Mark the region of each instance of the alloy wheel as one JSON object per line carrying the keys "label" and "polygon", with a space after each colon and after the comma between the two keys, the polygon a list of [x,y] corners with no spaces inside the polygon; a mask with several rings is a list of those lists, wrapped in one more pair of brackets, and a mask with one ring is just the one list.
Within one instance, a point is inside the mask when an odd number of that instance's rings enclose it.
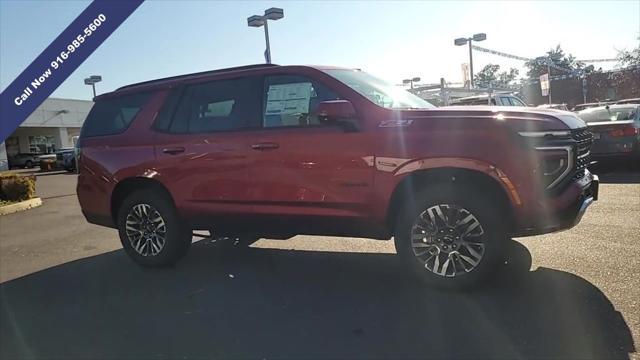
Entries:
{"label": "alloy wheel", "polygon": [[167,230],[164,219],[161,215],[155,208],[148,204],[137,204],[132,207],[127,215],[125,227],[128,240],[135,251],[142,256],[156,256],[164,247],[166,242]]}
{"label": "alloy wheel", "polygon": [[470,272],[476,268],[483,258],[485,251],[485,246],[483,242],[484,230],[478,219],[467,209],[452,204],[439,204],[428,208],[419,215],[413,225],[411,233],[411,243],[413,252],[416,258],[421,261],[425,268],[435,274],[445,277],[453,277]]}

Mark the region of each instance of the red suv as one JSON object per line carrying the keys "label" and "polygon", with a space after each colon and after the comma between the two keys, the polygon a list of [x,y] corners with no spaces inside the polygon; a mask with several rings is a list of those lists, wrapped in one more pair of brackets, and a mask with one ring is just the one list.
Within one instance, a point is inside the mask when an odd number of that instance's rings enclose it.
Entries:
{"label": "red suv", "polygon": [[501,261],[508,237],[540,234],[569,228],[579,222],[587,207],[597,198],[598,178],[587,170],[591,137],[584,122],[569,112],[513,107],[435,107],[417,97],[359,70],[330,67],[255,65],[167,78],[126,86],[97,98],[81,132],[77,194],[88,222],[117,228],[125,251],[138,263],[149,266],[170,265],[182,257],[192,241],[192,230],[210,230],[213,236],[241,239],[247,244],[259,238],[287,238],[299,234],[363,237],[387,240],[394,236],[397,251],[411,270],[433,285],[462,288],[479,282]]}

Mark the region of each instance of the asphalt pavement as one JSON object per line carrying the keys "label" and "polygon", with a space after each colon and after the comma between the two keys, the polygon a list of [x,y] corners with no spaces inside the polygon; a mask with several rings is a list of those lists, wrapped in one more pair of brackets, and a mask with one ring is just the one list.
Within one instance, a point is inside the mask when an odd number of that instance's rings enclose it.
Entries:
{"label": "asphalt pavement", "polygon": [[593,205],[578,226],[566,232],[514,240],[510,244],[510,259],[494,282],[474,293],[448,293],[427,288],[405,277],[391,242],[360,239],[300,236],[290,240],[261,240],[242,252],[209,240],[195,242],[187,256],[172,269],[145,269],[134,264],[124,255],[115,230],[87,224],[81,214],[75,194],[75,174],[38,175],[37,192],[45,202],[40,208],[0,217],[0,359],[37,358],[92,359],[115,358],[156,359],[197,358],[310,358],[518,358],[625,359],[638,357],[635,343],[640,337],[640,173],[612,172],[601,176],[600,200]]}

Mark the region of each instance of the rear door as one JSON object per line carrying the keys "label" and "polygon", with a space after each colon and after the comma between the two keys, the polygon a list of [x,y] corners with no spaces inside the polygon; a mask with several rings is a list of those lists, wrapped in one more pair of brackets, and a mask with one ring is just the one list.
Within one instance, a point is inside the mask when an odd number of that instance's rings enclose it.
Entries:
{"label": "rear door", "polygon": [[327,86],[309,77],[291,74],[266,76],[263,93],[262,129],[251,134],[250,175],[251,187],[250,196],[257,213],[262,214],[341,216],[357,216],[367,211],[372,189],[373,169],[367,161],[372,158],[371,144],[364,132],[350,132],[340,127],[321,124],[316,114],[317,105],[323,101],[340,99],[339,95]]}
{"label": "rear door", "polygon": [[188,86],[182,89],[175,89],[167,101],[166,107],[156,122],[156,155],[158,159],[158,166],[156,170],[179,204],[179,209],[185,216],[206,217],[217,214],[238,213],[248,213],[252,207],[248,204],[248,182],[247,157],[250,147],[244,131],[259,124],[261,77],[245,77],[235,79],[221,80]]}

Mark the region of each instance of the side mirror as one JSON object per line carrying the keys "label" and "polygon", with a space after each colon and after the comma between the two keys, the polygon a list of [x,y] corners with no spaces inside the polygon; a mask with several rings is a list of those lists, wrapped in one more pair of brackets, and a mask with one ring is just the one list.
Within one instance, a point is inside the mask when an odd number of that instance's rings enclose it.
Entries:
{"label": "side mirror", "polygon": [[320,122],[327,124],[335,124],[341,126],[347,131],[358,131],[359,127],[356,118],[356,111],[350,101],[346,100],[332,100],[328,101],[319,102],[317,109],[317,115]]}

